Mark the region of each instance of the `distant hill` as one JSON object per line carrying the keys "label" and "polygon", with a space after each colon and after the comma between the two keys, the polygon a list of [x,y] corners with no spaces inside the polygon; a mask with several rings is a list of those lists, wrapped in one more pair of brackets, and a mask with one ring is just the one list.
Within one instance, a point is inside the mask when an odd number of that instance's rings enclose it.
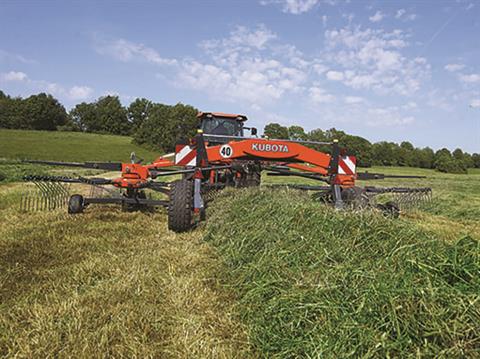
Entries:
{"label": "distant hill", "polygon": [[131,152],[135,152],[138,157],[147,161],[151,161],[158,157],[160,153],[146,149],[132,143],[132,138],[127,136],[105,135],[88,133],[72,132],[62,132],[15,130],[0,129],[0,158],[11,159],[29,159],[67,161],[128,161],[130,157]]}

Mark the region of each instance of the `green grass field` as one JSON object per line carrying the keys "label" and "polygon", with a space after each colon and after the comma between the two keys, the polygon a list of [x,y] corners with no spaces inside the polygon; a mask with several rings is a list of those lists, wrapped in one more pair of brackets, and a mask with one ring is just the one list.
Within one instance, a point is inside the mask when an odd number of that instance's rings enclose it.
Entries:
{"label": "green grass field", "polygon": [[155,152],[133,144],[130,137],[109,135],[92,134],[73,132],[26,131],[22,130],[10,130],[0,129],[0,158],[12,160],[21,160],[25,159],[40,160],[67,161],[128,161],[130,157],[131,152],[135,152],[138,157],[150,162],[160,155]]}
{"label": "green grass field", "polygon": [[[428,179],[371,181],[367,185],[432,186],[434,199],[417,210],[404,213],[399,219],[386,218],[375,212],[338,212],[315,201],[307,194],[292,190],[251,189],[224,191],[208,210],[208,222],[188,234],[173,234],[167,230],[165,211],[146,213],[125,213],[115,206],[93,207],[73,218],[62,210],[26,213],[19,212],[18,201],[26,185],[10,174],[0,187],[0,357],[13,357],[233,357],[480,357],[480,171],[472,171],[467,175],[447,175],[428,170],[401,168],[371,168],[369,172],[424,174]],[[0,172],[12,164],[25,171],[62,171],[44,166],[27,167],[12,160],[23,157],[75,161],[84,161],[92,158],[76,157],[73,149],[65,159],[60,155],[70,135],[76,137],[78,147],[86,147],[79,136],[85,136],[86,142],[93,143],[89,135],[56,133],[40,156],[33,145],[28,153],[22,131],[0,131],[7,144],[2,141]],[[128,138],[106,136],[112,141],[111,160],[127,159],[132,148]],[[42,143],[45,133],[26,132],[32,143]],[[264,176],[265,183],[283,183],[285,179]],[[106,148],[97,151],[105,155],[95,160],[111,159]],[[94,134],[96,146],[105,146],[101,136]],[[122,141],[128,149],[123,157]],[[141,149],[133,149],[141,156]]]}
{"label": "green grass field", "polygon": [[[148,162],[157,158],[161,154],[133,144],[130,137],[69,132],[29,131],[0,129],[0,181],[3,177],[5,182],[19,181],[25,175],[33,173],[41,174],[59,172],[58,168],[21,163],[22,160],[45,160],[74,162],[97,161],[130,161],[130,153],[134,152],[138,157]],[[99,172],[74,169],[66,172],[71,176],[95,174]],[[62,172],[67,171],[62,168]]]}

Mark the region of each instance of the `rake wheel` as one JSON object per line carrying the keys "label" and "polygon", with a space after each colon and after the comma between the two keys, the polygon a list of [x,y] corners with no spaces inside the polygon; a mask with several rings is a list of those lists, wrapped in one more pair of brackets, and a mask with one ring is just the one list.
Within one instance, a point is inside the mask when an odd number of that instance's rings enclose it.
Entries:
{"label": "rake wheel", "polygon": [[397,203],[393,202],[394,201],[389,201],[384,204],[380,204],[376,207],[381,210],[384,215],[390,217],[394,218],[398,218],[400,214],[400,209]]}
{"label": "rake wheel", "polygon": [[70,197],[68,204],[68,213],[71,214],[75,214],[82,213],[85,207],[84,203],[84,199],[82,195],[76,194],[75,194]]}
{"label": "rake wheel", "polygon": [[168,214],[168,228],[175,232],[184,232],[189,230],[192,228],[193,210],[193,182],[187,179],[183,179],[172,182],[169,199]]}
{"label": "rake wheel", "polygon": [[353,209],[363,209],[369,206],[370,200],[364,189],[360,187],[354,186],[354,187],[343,189],[341,195],[343,201]]}

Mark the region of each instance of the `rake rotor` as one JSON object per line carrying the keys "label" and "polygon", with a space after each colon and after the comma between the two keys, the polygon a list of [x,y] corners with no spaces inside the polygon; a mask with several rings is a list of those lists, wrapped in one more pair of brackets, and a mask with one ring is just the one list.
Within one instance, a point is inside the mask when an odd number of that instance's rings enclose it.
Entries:
{"label": "rake rotor", "polygon": [[392,187],[388,188],[376,187],[365,187],[366,192],[372,199],[379,195],[385,195],[391,201],[395,202],[400,209],[404,211],[406,210],[410,210],[424,203],[430,202],[432,198],[432,188],[414,188]]}
{"label": "rake rotor", "polygon": [[24,212],[31,211],[38,211],[53,210],[66,207],[70,196],[70,184],[68,183],[54,182],[31,180],[35,187],[35,189],[22,195],[20,202],[20,210]]}

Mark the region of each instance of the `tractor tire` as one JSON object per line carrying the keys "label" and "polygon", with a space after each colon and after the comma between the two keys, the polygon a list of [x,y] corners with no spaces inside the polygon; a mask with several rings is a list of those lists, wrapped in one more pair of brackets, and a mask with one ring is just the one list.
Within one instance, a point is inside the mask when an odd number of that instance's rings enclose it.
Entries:
{"label": "tractor tire", "polygon": [[257,171],[255,171],[248,174],[246,179],[247,187],[255,187],[260,186],[261,182],[261,172]]}
{"label": "tractor tire", "polygon": [[68,204],[68,213],[71,214],[75,214],[82,213],[85,207],[84,203],[84,199],[82,195],[76,194],[75,194],[70,197]]}
{"label": "tractor tire", "polygon": [[193,183],[191,180],[184,179],[173,182],[171,186],[168,210],[168,228],[175,232],[185,232],[191,229],[193,226],[192,222],[193,218]]}
{"label": "tractor tire", "polygon": [[261,182],[261,172],[257,171],[253,171],[242,175],[243,176],[239,179],[238,179],[236,183],[236,187],[242,188],[249,187],[256,187],[260,186]]}

